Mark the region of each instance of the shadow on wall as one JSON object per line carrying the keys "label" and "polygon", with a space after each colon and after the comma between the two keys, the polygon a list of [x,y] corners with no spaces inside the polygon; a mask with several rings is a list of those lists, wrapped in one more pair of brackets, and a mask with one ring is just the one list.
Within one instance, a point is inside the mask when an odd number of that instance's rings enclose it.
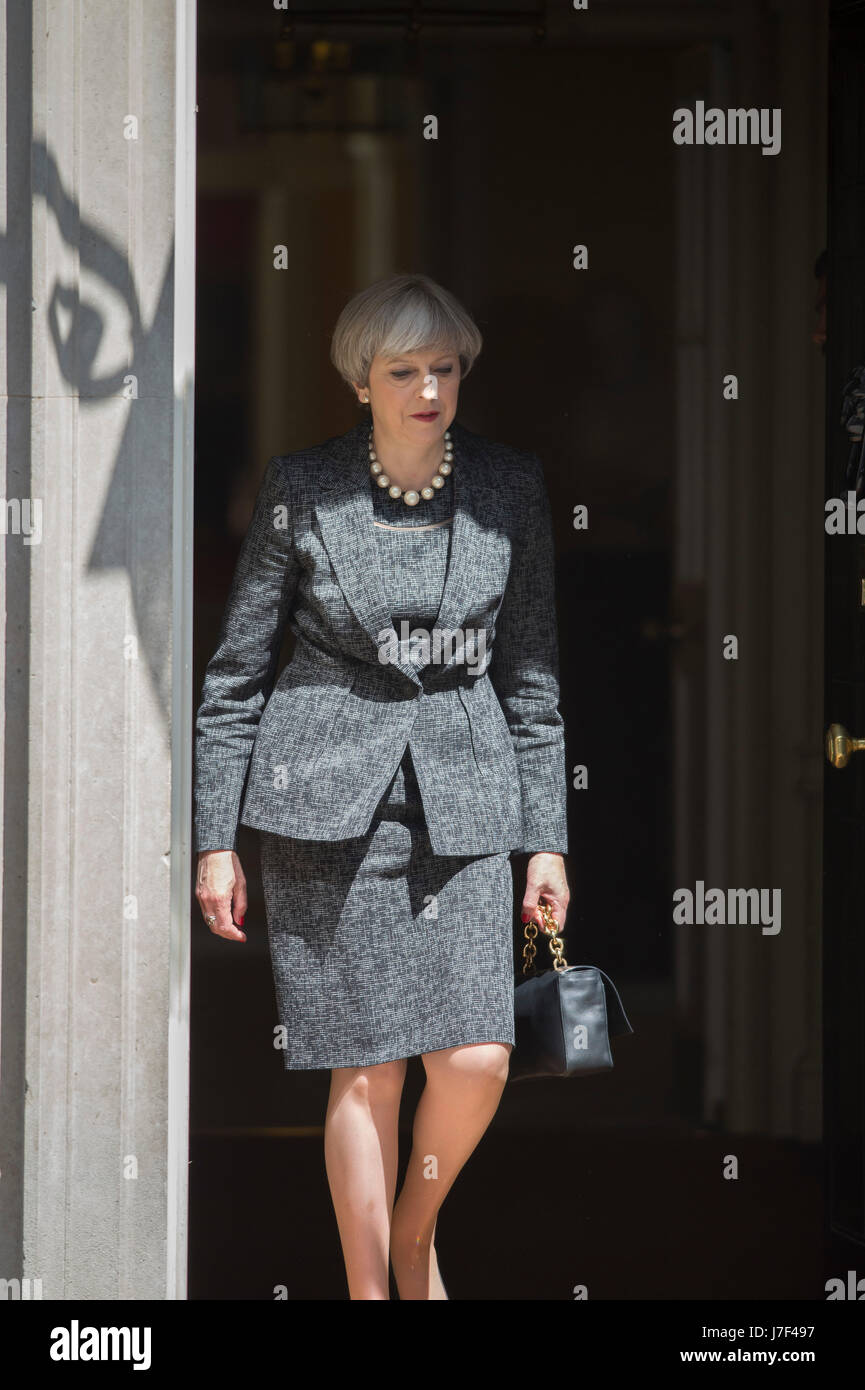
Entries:
{"label": "shadow on wall", "polygon": [[[164,637],[171,620],[170,606],[158,598],[165,585],[158,549],[139,543],[132,551],[130,536],[171,527],[171,482],[174,404],[170,379],[165,399],[164,454],[159,460],[143,459],[136,438],[134,411],[139,392],[146,389],[152,411],[151,382],[166,378],[165,345],[171,337],[173,312],[174,246],[172,242],[152,322],[144,324],[131,265],[125,253],[94,225],[83,223],[79,206],[64,187],[55,160],[43,142],[34,142],[32,149],[32,188],[53,212],[60,236],[75,254],[82,283],[91,282],[93,302],[83,302],[77,289],[55,281],[46,306],[34,304],[34,313],[44,313],[61,378],[79,398],[82,406],[110,398],[128,402],[129,418],[119,444],[100,519],[87,561],[89,571],[123,569],[127,574],[140,651],[156,693],[167,739],[170,729],[170,646]],[[166,480],[166,495],[158,509],[135,486],[143,467],[152,472],[157,466]],[[0,244],[3,266],[11,269],[13,252],[7,237]],[[110,354],[110,370],[99,363]],[[0,277],[6,283],[8,268]]]}

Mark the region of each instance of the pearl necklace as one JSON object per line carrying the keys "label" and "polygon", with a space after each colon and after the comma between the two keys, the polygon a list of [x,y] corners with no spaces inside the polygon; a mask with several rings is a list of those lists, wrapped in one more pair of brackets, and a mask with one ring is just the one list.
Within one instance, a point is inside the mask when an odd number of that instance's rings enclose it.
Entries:
{"label": "pearl necklace", "polygon": [[389,496],[396,500],[401,497],[407,506],[415,507],[421,499],[430,500],[444,485],[447,477],[452,471],[453,449],[449,430],[444,433],[444,452],[443,459],[429,484],[418,491],[414,489],[404,490],[397,485],[393,484],[378,460],[373,445],[373,435],[371,430],[369,440],[369,452],[371,472],[380,488],[387,489]]}

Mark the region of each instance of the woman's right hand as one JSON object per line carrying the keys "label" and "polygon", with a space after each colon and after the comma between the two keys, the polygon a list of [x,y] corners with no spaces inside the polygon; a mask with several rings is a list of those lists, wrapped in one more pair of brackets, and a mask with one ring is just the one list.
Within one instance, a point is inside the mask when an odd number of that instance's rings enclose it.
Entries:
{"label": "woman's right hand", "polygon": [[197,867],[196,896],[206,923],[212,933],[228,940],[246,942],[246,935],[240,930],[247,908],[247,884],[238,856],[233,850],[214,850],[199,853]]}

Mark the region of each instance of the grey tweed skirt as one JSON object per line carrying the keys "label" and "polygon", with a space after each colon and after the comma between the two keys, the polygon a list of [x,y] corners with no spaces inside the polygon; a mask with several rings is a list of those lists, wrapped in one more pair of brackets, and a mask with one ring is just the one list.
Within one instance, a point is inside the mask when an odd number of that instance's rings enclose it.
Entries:
{"label": "grey tweed skirt", "polygon": [[368,1066],[465,1044],[494,1041],[514,1044],[512,890],[509,855],[437,856],[430,846],[415,772],[408,748],[365,836],[336,842],[304,841],[261,831],[261,867],[270,951],[286,1070]]}

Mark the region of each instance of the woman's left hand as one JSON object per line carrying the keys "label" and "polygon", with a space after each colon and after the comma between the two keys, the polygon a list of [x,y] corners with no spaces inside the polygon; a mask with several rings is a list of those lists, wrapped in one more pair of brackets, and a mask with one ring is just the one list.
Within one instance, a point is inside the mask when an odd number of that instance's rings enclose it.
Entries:
{"label": "woman's left hand", "polygon": [[522,922],[534,921],[545,931],[542,919],[538,910],[539,901],[547,902],[556,920],[559,932],[563,931],[570,894],[566,878],[563,855],[556,853],[542,852],[532,855],[528,862],[526,887],[522,907]]}

